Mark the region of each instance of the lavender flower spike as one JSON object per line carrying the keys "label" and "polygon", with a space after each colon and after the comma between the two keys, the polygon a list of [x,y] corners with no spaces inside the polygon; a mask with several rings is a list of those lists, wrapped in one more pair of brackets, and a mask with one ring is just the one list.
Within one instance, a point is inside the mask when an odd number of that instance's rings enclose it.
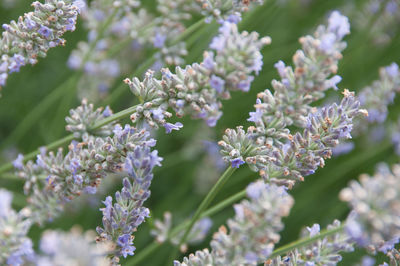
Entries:
{"label": "lavender flower spike", "polygon": [[26,236],[32,224],[28,217],[31,212],[29,209],[25,208],[18,212],[17,212],[11,208],[12,193],[0,188],[0,262],[1,265],[13,265],[17,266],[22,265],[26,262],[32,262],[35,256],[32,246],[32,241]]}
{"label": "lavender flower spike", "polygon": [[197,252],[184,259],[182,263],[175,261],[175,266],[186,265],[257,265],[265,261],[272,251],[275,245],[280,239],[278,232],[283,229],[283,224],[281,218],[287,216],[294,202],[292,197],[288,195],[285,188],[266,184],[261,180],[251,184],[247,188],[247,192],[248,200],[244,200],[240,203],[234,206],[235,212],[235,217],[229,220],[227,224],[230,230],[228,231],[223,225],[214,236],[211,245],[211,253],[206,250]]}
{"label": "lavender flower spike", "polygon": [[[275,258],[268,259],[265,264],[267,266],[292,266],[296,265],[303,266],[319,265],[336,266],[342,259],[340,252],[354,252],[353,243],[349,237],[344,232],[339,232],[331,236],[325,237],[307,246],[288,252],[286,256],[282,257],[279,256]],[[312,228],[308,228],[302,232],[303,237],[312,237],[320,234],[320,228],[318,224],[315,224]],[[336,219],[332,225],[328,225],[328,230],[331,230],[340,226],[340,222]]]}
{"label": "lavender flower spike", "polygon": [[157,156],[157,151],[150,151],[150,147],[143,145],[135,148],[132,152],[128,153],[125,162],[124,167],[129,177],[123,179],[123,187],[121,191],[116,192],[114,205],[112,197],[108,196],[104,202],[105,207],[100,210],[103,212],[103,226],[96,229],[99,235],[98,242],[109,241],[115,243],[115,249],[113,253],[113,260],[116,264],[121,256],[125,258],[134,254],[135,247],[133,245],[134,233],[139,225],[144,222],[145,218],[149,216],[149,210],[142,205],[146,201],[150,195],[149,187],[153,178],[152,170],[156,166],[160,166],[161,158]]}
{"label": "lavender flower spike", "polygon": [[[324,166],[324,160],[328,158],[332,155],[332,149],[338,144],[340,140],[351,138],[350,132],[353,126],[353,118],[360,114],[368,115],[366,111],[360,108],[360,104],[352,92],[345,90],[343,99],[339,105],[335,103],[309,114],[305,121],[306,127],[302,133],[297,131],[294,135],[290,134],[288,129],[284,128],[280,136],[282,137],[286,135],[287,141],[284,145],[280,142],[278,136],[272,138],[262,134],[263,131],[253,126],[248,128],[247,133],[240,126],[236,130],[228,129],[219,144],[222,148],[221,152],[225,161],[235,163],[231,165],[235,167],[237,162],[245,161],[253,171],[259,171],[260,175],[267,181],[290,187],[297,181],[303,181],[305,176],[312,174],[320,167]],[[271,95],[267,90],[264,97],[270,97]]]}
{"label": "lavender flower spike", "polygon": [[395,244],[400,241],[400,176],[400,165],[394,165],[391,170],[385,165],[381,165],[373,176],[363,175],[360,178],[360,182],[352,181],[349,186],[341,191],[340,198],[348,203],[352,210],[346,222],[346,230],[349,236],[359,245],[367,248],[367,250],[373,253],[380,251],[385,253],[393,248]]}
{"label": "lavender flower spike", "polygon": [[230,91],[248,91],[251,83],[254,78],[253,73],[257,74],[262,65],[262,57],[260,49],[271,41],[268,37],[259,39],[258,33],[239,32],[235,24],[225,22],[220,29],[220,33],[212,42],[211,46],[214,51],[204,52],[204,59],[202,63],[189,65],[184,69],[177,67],[174,75],[169,69],[162,69],[162,80],[154,79],[152,71],[148,71],[143,81],[136,78],[132,80],[126,79],[125,81],[129,86],[134,95],[141,98],[144,102],[131,117],[133,122],[146,123],[153,127],[164,126],[168,132],[173,129],[177,129],[181,126],[176,124],[174,128],[167,121],[172,115],[167,109],[172,109],[179,118],[185,115],[190,115],[194,118],[205,120],[208,126],[214,126],[222,114],[221,109],[221,100],[230,99]]}
{"label": "lavender flower spike", "polygon": [[27,64],[35,64],[38,57],[45,57],[48,50],[56,46],[65,44],[65,40],[61,36],[67,31],[74,31],[79,9],[73,0],[46,0],[44,4],[37,2],[33,2],[34,11],[24,14],[24,16],[19,17],[18,21],[13,21],[9,24],[3,24],[4,31],[0,40],[0,88],[5,86],[8,74],[19,71],[21,67]]}

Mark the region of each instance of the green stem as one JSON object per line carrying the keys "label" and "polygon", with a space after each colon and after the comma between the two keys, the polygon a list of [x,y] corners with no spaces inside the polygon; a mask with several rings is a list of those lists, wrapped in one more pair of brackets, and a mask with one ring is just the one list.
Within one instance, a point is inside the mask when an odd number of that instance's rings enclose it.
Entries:
{"label": "green stem", "polygon": [[[115,121],[118,120],[128,117],[133,113],[134,113],[136,109],[136,105],[131,107],[117,113],[98,122],[92,127],[89,130],[89,131],[98,129],[99,128],[105,125]],[[53,142],[46,146],[47,150],[52,150],[56,148],[64,145],[72,141],[74,138],[73,134],[71,134],[67,136],[54,142]],[[34,158],[38,153],[39,155],[39,150],[35,150],[28,154],[24,155],[24,162],[26,162]],[[5,164],[0,167],[0,174],[8,171],[13,169],[13,165],[10,161],[10,163]]]}
{"label": "green stem", "polygon": [[201,203],[199,207],[197,209],[189,224],[179,242],[178,248],[184,243],[194,225],[200,217],[201,215],[204,211],[211,203],[218,193],[228,180],[232,174],[236,171],[237,168],[235,168],[229,167],[223,174],[219,179],[215,185],[214,185]]}
{"label": "green stem", "polygon": [[269,258],[274,258],[278,256],[284,255],[293,250],[297,248],[298,248],[309,245],[313,243],[322,238],[336,234],[343,230],[345,226],[345,224],[341,224],[339,227],[328,230],[328,229],[321,231],[321,233],[312,237],[307,237],[290,243],[279,248],[274,250],[270,255]]}
{"label": "green stem", "polygon": [[[246,196],[246,192],[247,191],[243,190],[239,192],[221,202],[205,211],[200,215],[200,218],[208,217],[220,212],[220,211],[238,201]],[[156,242],[152,242],[151,244],[147,246],[141,251],[131,259],[127,263],[127,265],[136,265],[162,246],[163,243]],[[172,232],[168,235],[168,240],[176,236],[183,230],[189,226],[190,221],[187,221],[180,224],[170,231]]]}

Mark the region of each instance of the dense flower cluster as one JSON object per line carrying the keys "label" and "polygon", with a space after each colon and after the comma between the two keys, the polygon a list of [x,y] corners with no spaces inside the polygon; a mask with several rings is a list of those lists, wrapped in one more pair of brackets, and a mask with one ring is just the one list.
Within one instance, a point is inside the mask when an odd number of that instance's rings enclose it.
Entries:
{"label": "dense flower cluster", "polygon": [[75,3],[77,1],[67,0],[63,1],[59,0],[46,0],[44,4],[36,1],[32,5],[35,10],[19,17],[18,21],[13,21],[9,24],[3,24],[4,31],[0,40],[0,88],[5,86],[8,75],[14,72],[19,72],[20,68],[27,64],[36,64],[38,57],[45,57],[48,50],[56,46],[65,44],[65,40],[61,36],[67,31],[74,31],[79,8]]}
{"label": "dense flower cluster", "polygon": [[196,4],[201,11],[201,12],[206,18],[206,22],[210,22],[214,17],[219,21],[226,20],[235,23],[239,22],[241,19],[241,13],[245,12],[249,9],[251,5],[259,5],[263,4],[264,0],[230,0],[226,1],[216,0],[195,0]]}
{"label": "dense flower cluster", "polygon": [[338,60],[342,58],[341,51],[346,47],[346,43],[341,40],[350,32],[350,26],[347,18],[343,16],[335,10],[329,17],[327,26],[320,25],[313,36],[306,36],[299,39],[302,46],[302,50],[298,50],[293,57],[294,68],[285,65],[281,60],[275,66],[281,78],[281,81],[273,80],[272,85],[274,89],[273,95],[270,90],[266,90],[264,94],[260,95],[259,99],[256,104],[256,112],[250,113],[249,121],[254,122],[257,129],[257,133],[272,138],[279,139],[285,137],[287,133],[286,127],[293,125],[305,128],[308,114],[313,110],[310,104],[324,97],[324,91],[332,88],[337,90],[337,84],[341,81],[341,77],[336,74],[338,67]]}
{"label": "dense flower cluster", "polygon": [[133,234],[139,225],[144,222],[145,218],[149,216],[150,212],[147,208],[143,207],[143,203],[147,200],[150,195],[149,187],[153,178],[153,168],[160,165],[162,158],[158,157],[157,151],[152,151],[148,145],[145,144],[137,146],[130,152],[126,156],[124,164],[124,168],[129,177],[123,179],[123,187],[121,191],[116,192],[114,205],[112,196],[108,196],[104,202],[105,208],[101,209],[103,213],[103,226],[96,229],[99,235],[98,242],[107,241],[114,242],[116,247],[113,256],[113,261],[117,263],[120,256],[126,257],[134,254],[135,247],[133,245]]}
{"label": "dense flower cluster", "polygon": [[123,128],[117,124],[113,130],[114,136],[103,135],[110,131],[110,125],[106,125],[92,133],[100,133],[98,137],[91,135],[87,132],[82,134],[83,129],[110,113],[110,110],[101,111],[101,109],[94,110],[92,106],[83,101],[82,105],[76,109],[71,111],[71,118],[67,119],[71,124],[66,127],[82,136],[82,142],[73,141],[69,146],[68,154],[64,155],[63,150],[59,149],[57,153],[51,152],[47,153],[44,148],[37,157],[36,162],[29,161],[24,165],[22,161],[23,157],[19,156],[13,165],[18,169],[17,175],[25,181],[25,193],[29,195],[28,201],[33,213],[32,220],[40,223],[55,216],[61,211],[64,204],[83,193],[94,194],[102,179],[108,174],[122,171],[125,158],[129,152],[134,150],[136,146],[141,146],[145,145],[151,147],[155,146],[155,140],[149,138],[149,132],[136,129],[127,125]]}
{"label": "dense flower cluster", "polygon": [[175,261],[175,265],[256,265],[266,259],[271,253],[275,245],[280,239],[278,232],[283,229],[282,217],[287,216],[294,202],[292,197],[288,195],[285,188],[266,184],[261,180],[251,184],[247,188],[247,192],[248,200],[243,200],[240,204],[234,205],[235,213],[235,217],[227,222],[230,232],[223,226],[214,235],[211,244],[212,250],[210,254],[207,250],[197,252],[184,259],[182,263]]}
{"label": "dense flower cluster", "polygon": [[394,245],[400,241],[400,203],[399,199],[400,187],[400,165],[393,166],[392,171],[385,165],[381,165],[378,169],[374,176],[361,175],[360,182],[355,181],[351,181],[349,186],[341,191],[340,198],[344,201],[348,202],[352,210],[346,222],[346,233],[359,245],[365,247],[372,253],[379,251],[386,252],[394,247]]}
{"label": "dense flower cluster", "polygon": [[[116,77],[123,73],[127,73],[139,65],[132,65],[132,61],[140,61],[145,59],[141,56],[144,50],[151,48],[157,51],[154,56],[155,62],[152,68],[158,71],[163,65],[182,65],[187,52],[185,42],[177,41],[177,37],[185,31],[187,22],[197,13],[204,8],[208,10],[213,5],[186,0],[173,1],[157,0],[157,7],[155,12],[149,11],[138,1],[91,0],[90,7],[82,11],[82,17],[89,32],[87,42],[80,42],[77,49],[72,52],[68,64],[72,69],[82,69],[86,73],[80,80],[80,94],[93,100],[105,96]],[[233,1],[233,3],[227,3],[223,4],[223,10],[219,10],[213,7],[213,14],[218,20],[225,19],[236,24],[240,19],[241,13],[247,11],[248,4],[241,1]],[[209,16],[208,11],[204,15]],[[222,6],[222,2],[217,5]]]}
{"label": "dense flower cluster", "polygon": [[305,121],[306,125],[302,133],[298,132],[294,135],[288,134],[287,138],[290,142],[283,144],[277,143],[274,145],[265,140],[263,135],[254,140],[255,127],[249,127],[246,133],[240,126],[236,130],[228,129],[219,144],[223,148],[222,152],[225,160],[231,163],[232,167],[238,167],[242,164],[247,163],[251,169],[258,171],[265,180],[290,187],[297,181],[302,181],[306,175],[313,174],[318,167],[323,167],[325,159],[330,158],[332,152],[332,148],[338,144],[340,140],[351,138],[350,134],[353,124],[352,119],[360,114],[366,114],[365,110],[360,109],[360,104],[353,94],[345,89],[344,97],[339,105],[335,103],[317,110],[309,114]]}
{"label": "dense flower cluster", "polygon": [[[240,126],[236,130],[228,129],[223,139],[219,143],[223,150],[224,159],[237,169],[241,164],[248,163],[252,170],[257,171],[267,180],[291,187],[296,180],[303,180],[304,176],[311,174],[320,166],[324,166],[324,159],[329,158],[332,152],[332,148],[338,144],[339,139],[350,138],[353,117],[360,113],[359,104],[352,93],[345,91],[345,96],[340,105],[333,104],[318,110],[310,106],[311,103],[323,97],[326,90],[332,88],[337,89],[336,84],[341,80],[339,76],[328,77],[337,72],[337,64],[341,56],[340,51],[344,49],[346,44],[340,40],[349,32],[348,19],[335,10],[329,18],[327,27],[321,25],[316,32],[315,37],[307,36],[300,39],[304,49],[296,52],[294,59],[296,68],[286,67],[281,60],[275,65],[283,81],[273,81],[274,95],[268,89],[259,94],[255,105],[256,111],[250,113],[249,121],[255,123],[245,131]],[[290,134],[288,127],[293,125],[304,129],[303,133]],[[318,58],[322,61],[311,59]]]}
{"label": "dense flower cluster", "polygon": [[106,256],[110,251],[112,245],[106,244],[99,244],[94,241],[95,236],[94,232],[89,231],[87,232],[83,232],[78,228],[72,228],[70,232],[54,231],[48,230],[43,233],[40,242],[40,254],[38,254],[35,260],[35,265],[40,266],[46,266],[51,265],[56,266],[69,265],[92,266],[92,265],[99,266],[110,266],[110,261]]}
{"label": "dense flower cluster", "polygon": [[220,34],[214,38],[210,46],[215,52],[210,51],[205,53],[203,63],[189,65],[184,69],[177,67],[174,75],[167,69],[163,69],[161,81],[155,78],[152,71],[147,71],[145,79],[141,81],[137,78],[124,81],[130,86],[132,93],[144,102],[131,117],[133,122],[145,122],[153,127],[164,126],[168,133],[175,129],[179,129],[182,125],[178,123],[174,125],[165,120],[173,115],[168,112],[168,108],[173,109],[178,117],[188,114],[195,118],[204,119],[209,126],[214,126],[222,114],[220,100],[230,98],[230,91],[243,91],[247,92],[254,77],[252,73],[258,74],[262,66],[262,56],[259,49],[270,42],[269,38],[258,38],[258,34],[254,32],[250,33],[245,32],[239,33],[236,24],[225,22],[220,29]]}
{"label": "dense flower cluster", "polygon": [[32,246],[32,241],[27,237],[27,233],[31,226],[31,222],[27,217],[30,213],[28,209],[24,209],[19,212],[14,211],[11,207],[12,197],[12,193],[0,188],[0,263],[3,265],[14,265],[16,266],[21,265],[25,261],[33,261],[35,256]]}
{"label": "dense flower cluster", "polygon": [[[400,73],[398,65],[394,63],[380,69],[380,79],[375,81],[370,85],[361,90],[359,95],[359,99],[362,108],[365,108],[369,114],[367,119],[359,119],[355,121],[353,136],[358,136],[370,129],[371,129],[369,136],[373,141],[380,141],[385,137],[386,131],[383,124],[386,120],[388,113],[388,106],[393,103],[395,96],[400,90]],[[348,141],[339,144],[333,151],[334,155],[344,154],[350,152],[354,147],[354,142]],[[397,130],[393,131],[392,140],[396,147],[400,141],[400,137]]]}
{"label": "dense flower cluster", "polygon": [[[316,265],[320,265],[333,266],[338,264],[342,258],[339,252],[351,252],[354,250],[353,243],[347,235],[342,232],[339,232],[333,235],[325,237],[316,241],[309,245],[290,251],[286,256],[282,257],[278,256],[278,257],[267,260],[265,265],[272,266],[286,266],[303,265],[307,266]],[[315,224],[311,227],[307,227],[303,233],[303,237],[313,237],[320,234],[320,224]],[[332,225],[328,225],[327,230],[332,230],[340,226],[340,221],[335,220]]]}
{"label": "dense flower cluster", "polygon": [[99,108],[95,110],[93,104],[89,104],[86,99],[83,99],[81,105],[75,109],[70,109],[70,116],[65,119],[67,123],[66,130],[72,132],[75,138],[81,138],[85,136],[91,135],[96,136],[106,137],[112,134],[115,124],[113,123],[109,123],[97,129],[93,130],[96,124],[106,118],[112,115],[113,113],[111,109],[107,106],[103,111],[103,108]]}

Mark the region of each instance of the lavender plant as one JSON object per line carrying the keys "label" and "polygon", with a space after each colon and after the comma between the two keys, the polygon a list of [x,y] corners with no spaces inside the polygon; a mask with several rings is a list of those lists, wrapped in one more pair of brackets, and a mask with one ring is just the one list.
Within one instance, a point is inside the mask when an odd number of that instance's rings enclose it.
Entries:
{"label": "lavender plant", "polygon": [[342,190],[339,197],[344,201],[348,202],[352,210],[346,222],[346,231],[351,238],[359,245],[367,248],[370,252],[375,253],[378,251],[386,252],[394,248],[394,245],[398,243],[400,239],[399,214],[398,201],[400,168],[397,164],[393,166],[392,171],[385,165],[380,165],[377,170],[374,176],[364,175],[360,177],[360,182],[354,181],[350,182],[349,187]]}
{"label": "lavender plant", "polygon": [[[203,152],[205,139],[213,140],[218,133],[211,129],[190,131],[191,122],[179,119],[185,116],[204,120],[209,127],[215,127],[222,115],[222,101],[230,98],[234,91],[248,92],[263,65],[269,67],[272,56],[262,57],[261,49],[270,42],[270,37],[260,38],[257,32],[239,31],[236,24],[242,20],[242,14],[263,1],[243,0],[221,1],[156,0],[153,9],[150,2],[105,0],[81,1],[47,1],[43,4],[34,2],[35,11],[6,26],[0,46],[8,49],[2,56],[0,67],[0,81],[24,65],[36,63],[37,56],[44,56],[49,48],[64,43],[63,33],[74,30],[79,11],[88,35],[87,41],[81,41],[71,55],[68,64],[77,71],[43,100],[43,111],[64,95],[72,98],[78,81],[79,97],[86,95],[95,100],[103,99],[117,77],[135,69],[134,78],[125,80],[139,103],[114,114],[110,108],[96,108],[84,99],[81,105],[68,113],[66,129],[70,134],[29,154],[19,154],[15,161],[0,167],[1,185],[18,189],[18,179],[23,181],[25,196],[16,192],[11,206],[12,193],[0,188],[0,265],[114,265],[167,264],[177,258],[174,265],[338,265],[342,252],[352,252],[355,246],[365,247],[372,253],[385,252],[391,265],[398,265],[399,253],[396,246],[400,239],[398,214],[398,164],[391,171],[382,166],[373,177],[363,176],[360,183],[353,181],[340,194],[341,199],[348,201],[352,211],[344,222],[336,220],[323,231],[318,224],[305,228],[299,240],[283,245],[279,244],[280,233],[294,201],[287,189],[322,167],[340,143],[353,145],[348,139],[364,132],[369,124],[379,124],[384,132],[390,121],[383,123],[388,115],[388,107],[399,88],[399,71],[396,62],[380,70],[380,80],[361,91],[359,100],[351,91],[344,89],[342,101],[326,104],[320,102],[330,89],[338,90],[338,64],[347,45],[342,39],[350,33],[349,19],[336,11],[330,12],[327,24],[319,26],[314,34],[300,38],[301,48],[293,57],[293,68],[280,61],[274,65],[281,79],[272,81],[272,88],[258,93],[255,108],[248,120],[252,125],[245,130],[243,126],[226,130],[220,145],[224,161],[229,165],[217,180],[217,175],[226,165],[217,154],[219,148],[212,142],[205,143],[208,153],[200,166],[187,168],[184,163],[196,161]],[[62,228],[70,227],[72,216],[56,221],[70,203],[85,205],[79,198],[84,194],[95,194],[103,181],[121,185],[117,192],[109,186],[100,209],[103,219],[96,221],[98,234],[73,228],[70,232],[46,231],[40,236],[33,225],[43,226],[52,221]],[[277,25],[294,18],[277,16],[286,6],[269,3],[244,18],[240,27],[245,28],[258,18],[272,33]],[[179,260],[178,249],[186,255],[192,245],[202,245],[213,223],[218,225],[224,213],[223,209],[233,205],[235,215],[211,237],[210,249],[202,249]],[[220,24],[218,34],[214,37],[201,62],[181,67],[187,54],[193,59],[196,53],[203,50],[194,41],[210,35],[215,24],[203,25],[214,19]],[[263,178],[225,199],[226,194],[242,188],[248,183],[245,169],[241,169],[226,191],[221,190],[233,174],[244,163]],[[175,137],[186,149],[167,155],[165,165],[157,172],[162,160],[154,146],[163,153],[176,144]],[[353,156],[342,165],[335,165],[349,174],[354,161],[363,164],[368,156]],[[53,140],[57,134],[50,134],[46,119],[32,122],[43,128],[34,133]],[[169,260],[163,258],[164,251],[150,258],[157,248],[173,245]],[[124,85],[119,86],[101,105],[113,104]],[[200,195],[194,195],[193,190],[207,194],[194,213],[190,208]],[[343,216],[346,212],[338,205],[323,217]],[[165,136],[154,130],[162,126],[168,134],[182,128],[184,122],[185,130],[174,136]],[[327,187],[321,186],[311,178],[304,184],[323,193]],[[289,46],[279,42],[278,58],[282,58]],[[385,1],[378,14],[395,5],[396,1]],[[91,211],[100,207],[84,206],[87,217],[95,217]],[[148,231],[156,239],[143,248]],[[355,55],[354,50],[347,54],[346,69]],[[174,222],[170,212],[165,213],[163,221],[156,216],[166,210],[174,211]],[[193,186],[188,171],[198,175]],[[63,102],[56,113],[61,114],[68,104]],[[369,118],[356,120],[357,116],[370,112]],[[392,126],[394,145],[396,141],[397,126]],[[361,263],[371,265],[373,258],[368,257]],[[129,118],[133,124],[122,126],[125,118]],[[286,227],[285,236],[297,228]],[[172,170],[175,179],[164,179]],[[192,16],[200,21],[189,26]],[[94,226],[89,218],[84,228]],[[214,199],[222,200],[209,208]],[[161,66],[176,66],[174,71]],[[7,173],[13,166],[16,174]],[[234,122],[227,119],[222,126]],[[57,126],[55,113],[52,122]],[[186,211],[189,218],[181,218]],[[139,77],[148,68],[144,78]],[[267,15],[258,11],[269,10]],[[66,152],[61,148],[68,144]],[[235,203],[247,195],[247,199]]]}
{"label": "lavender plant", "polygon": [[280,238],[278,232],[283,229],[282,217],[287,216],[293,204],[293,198],[287,193],[285,188],[274,185],[267,185],[262,180],[249,185],[247,188],[247,195],[250,200],[243,200],[241,203],[234,206],[235,212],[235,217],[227,221],[229,232],[223,225],[213,237],[211,244],[212,251],[205,250],[196,252],[196,253],[184,258],[182,263],[175,261],[173,265],[205,265],[209,264],[214,265],[256,265],[267,258]]}
{"label": "lavender plant", "polygon": [[4,31],[0,42],[1,59],[0,64],[0,88],[5,86],[8,75],[14,72],[19,72],[20,68],[27,64],[36,64],[39,57],[45,57],[48,50],[59,45],[65,45],[65,41],[62,37],[65,32],[75,30],[75,26],[78,14],[80,10],[80,6],[76,1],[68,0],[64,1],[56,0],[46,0],[44,4],[37,1],[32,4],[35,10],[19,17],[17,21],[13,21],[9,24],[3,24]]}

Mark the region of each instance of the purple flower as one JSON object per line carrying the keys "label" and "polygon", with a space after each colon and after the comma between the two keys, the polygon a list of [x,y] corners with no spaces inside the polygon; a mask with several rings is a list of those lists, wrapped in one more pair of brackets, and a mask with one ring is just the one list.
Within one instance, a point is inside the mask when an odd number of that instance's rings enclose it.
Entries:
{"label": "purple flower", "polygon": [[181,108],[183,108],[185,105],[185,100],[180,99],[176,101],[176,107]]}
{"label": "purple flower", "polygon": [[83,177],[80,175],[73,175],[74,181],[75,184],[80,185],[83,183]]}
{"label": "purple flower", "polygon": [[183,127],[183,124],[179,122],[178,122],[174,124],[170,123],[165,123],[163,126],[165,127],[166,131],[167,134],[171,133],[173,129],[174,130],[178,130]]}
{"label": "purple flower", "polygon": [[266,184],[262,181],[257,181],[259,182],[254,182],[249,184],[246,189],[247,195],[249,198],[253,199],[257,199],[261,196],[263,191],[266,189]]}
{"label": "purple flower", "polygon": [[282,76],[282,78],[286,76],[286,74],[285,67],[286,67],[283,61],[279,60],[281,61],[278,61],[278,62],[274,64],[274,66],[277,70],[280,76],[281,78]]}
{"label": "purple flower", "polygon": [[32,20],[28,18],[25,18],[25,24],[29,31],[30,30],[31,30],[35,28],[37,24]]}
{"label": "purple flower", "polygon": [[[262,118],[264,113],[262,109],[263,108],[257,108],[256,106],[256,111],[254,112],[249,112],[250,118],[249,118],[246,120],[252,122],[257,123],[262,121]],[[261,100],[259,99],[257,99],[256,102],[257,106],[259,104],[261,104]]]}
{"label": "purple flower", "polygon": [[244,161],[240,158],[236,158],[231,160],[231,164],[232,168],[239,168],[240,166],[241,165],[245,163],[245,161]]}
{"label": "purple flower", "polygon": [[160,108],[156,108],[158,109],[154,109],[152,110],[153,118],[160,121],[161,120],[165,119],[164,118],[163,110]]}
{"label": "purple flower", "polygon": [[87,194],[96,194],[97,190],[97,188],[92,186],[87,186],[86,188],[85,186],[84,192]]}
{"label": "purple flower", "polygon": [[8,68],[9,68],[10,72],[11,73],[15,72],[19,72],[20,68],[20,67],[25,65],[25,59],[22,55],[18,54],[15,54],[14,56],[10,58],[11,63],[10,64]]}
{"label": "purple flower", "polygon": [[228,22],[235,24],[237,24],[242,20],[241,15],[240,13],[236,13],[234,14],[230,14],[227,19]]}
{"label": "purple flower", "polygon": [[68,31],[73,31],[77,28],[75,26],[76,22],[76,19],[72,18],[68,18],[67,20],[66,29]]}
{"label": "purple flower", "polygon": [[6,190],[2,189],[0,189],[0,217],[6,217],[11,209],[12,197],[12,193]]}
{"label": "purple flower", "polygon": [[354,145],[355,146],[353,142],[342,142],[340,143],[332,149],[332,153],[334,156],[338,156],[344,154],[346,154],[350,152],[354,149]]}
{"label": "purple flower", "polygon": [[395,0],[393,0],[391,1],[386,4],[385,11],[390,14],[396,14],[396,13],[398,9],[398,2],[397,4]]}
{"label": "purple flower", "polygon": [[70,162],[70,167],[71,171],[73,174],[74,175],[76,174],[79,169],[80,169],[81,165],[79,160],[75,158],[73,158]]}
{"label": "purple flower", "polygon": [[5,86],[6,82],[8,76],[7,73],[1,73],[0,76],[0,87]]}
{"label": "purple flower", "polygon": [[112,198],[111,196],[107,196],[105,201],[103,201],[103,202],[105,206],[105,208],[101,208],[100,211],[102,211],[103,215],[108,219],[111,219],[112,209]]}
{"label": "purple flower", "polygon": [[320,230],[320,226],[319,224],[315,224],[310,228],[311,227],[306,227],[306,228],[309,232],[310,233],[310,237],[312,237],[319,234]]}
{"label": "purple flower", "polygon": [[221,35],[220,35],[213,38],[211,44],[210,43],[210,48],[215,50],[218,51],[222,51],[225,47],[226,40],[225,36]]}
{"label": "purple flower", "polygon": [[222,93],[224,89],[225,84],[225,80],[215,75],[212,75],[209,84],[210,82],[210,86],[215,89],[218,93]]}
{"label": "purple flower", "polygon": [[46,38],[49,38],[52,33],[52,29],[49,28],[43,25],[41,25],[40,29],[38,31],[39,34]]}
{"label": "purple flower", "polygon": [[369,256],[363,256],[361,262],[361,266],[374,266],[375,264],[375,259]]}
{"label": "purple flower", "polygon": [[333,11],[330,16],[328,20],[328,30],[335,33],[338,37],[340,39],[341,39],[346,35],[350,33],[350,26],[348,18],[344,16],[338,11]]}
{"label": "purple flower", "polygon": [[112,111],[109,106],[106,106],[106,107],[103,112],[103,117],[108,117],[112,115]]}
{"label": "purple flower", "polygon": [[248,92],[250,89],[251,82],[255,79],[254,78],[253,76],[249,76],[246,80],[243,80],[238,83],[237,88],[244,92]]}
{"label": "purple flower", "polygon": [[23,165],[24,156],[21,154],[19,154],[16,159],[16,160],[13,161],[13,164],[14,168],[21,170],[23,168],[24,164]]}
{"label": "purple flower", "polygon": [[330,53],[332,50],[336,41],[336,35],[332,33],[328,33],[321,36],[320,44],[319,48],[326,53]]}
{"label": "purple flower", "polygon": [[390,77],[394,78],[398,76],[399,74],[399,67],[396,63],[392,63],[392,64],[386,67],[385,68],[386,71]]}
{"label": "purple flower", "polygon": [[73,3],[73,5],[77,7],[78,9],[78,13],[80,13],[86,10],[86,2],[83,0],[75,0]]}
{"label": "purple flower", "polygon": [[372,123],[372,122],[383,123],[386,119],[387,115],[387,111],[382,112],[382,111],[377,109],[371,108],[372,109],[368,109],[368,118],[367,116],[368,121]]}
{"label": "purple flower", "polygon": [[166,39],[166,35],[162,34],[161,34],[158,32],[157,32],[154,37],[153,44],[155,48],[162,48],[164,46]]}
{"label": "purple flower", "polygon": [[246,263],[253,264],[257,264],[258,258],[257,254],[253,252],[250,251],[246,253],[244,258],[246,262]]}
{"label": "purple flower", "polygon": [[203,62],[203,66],[208,69],[210,70],[214,68],[215,63],[213,57],[214,59],[214,54],[211,52],[207,52],[205,56]]}
{"label": "purple flower", "polygon": [[336,85],[343,79],[338,75],[333,76],[331,79],[325,81],[325,85],[324,83],[326,89],[333,88],[334,90],[338,90],[338,87]]}
{"label": "purple flower", "polygon": [[380,251],[386,254],[389,250],[393,249],[396,244],[399,243],[400,239],[400,236],[396,236],[398,237],[395,237],[390,240],[385,242],[379,249],[379,251]]}
{"label": "purple flower", "polygon": [[125,258],[129,255],[134,255],[134,252],[136,248],[133,245],[133,241],[130,235],[126,234],[125,234],[118,237],[117,243],[121,248],[121,253],[124,258]]}

